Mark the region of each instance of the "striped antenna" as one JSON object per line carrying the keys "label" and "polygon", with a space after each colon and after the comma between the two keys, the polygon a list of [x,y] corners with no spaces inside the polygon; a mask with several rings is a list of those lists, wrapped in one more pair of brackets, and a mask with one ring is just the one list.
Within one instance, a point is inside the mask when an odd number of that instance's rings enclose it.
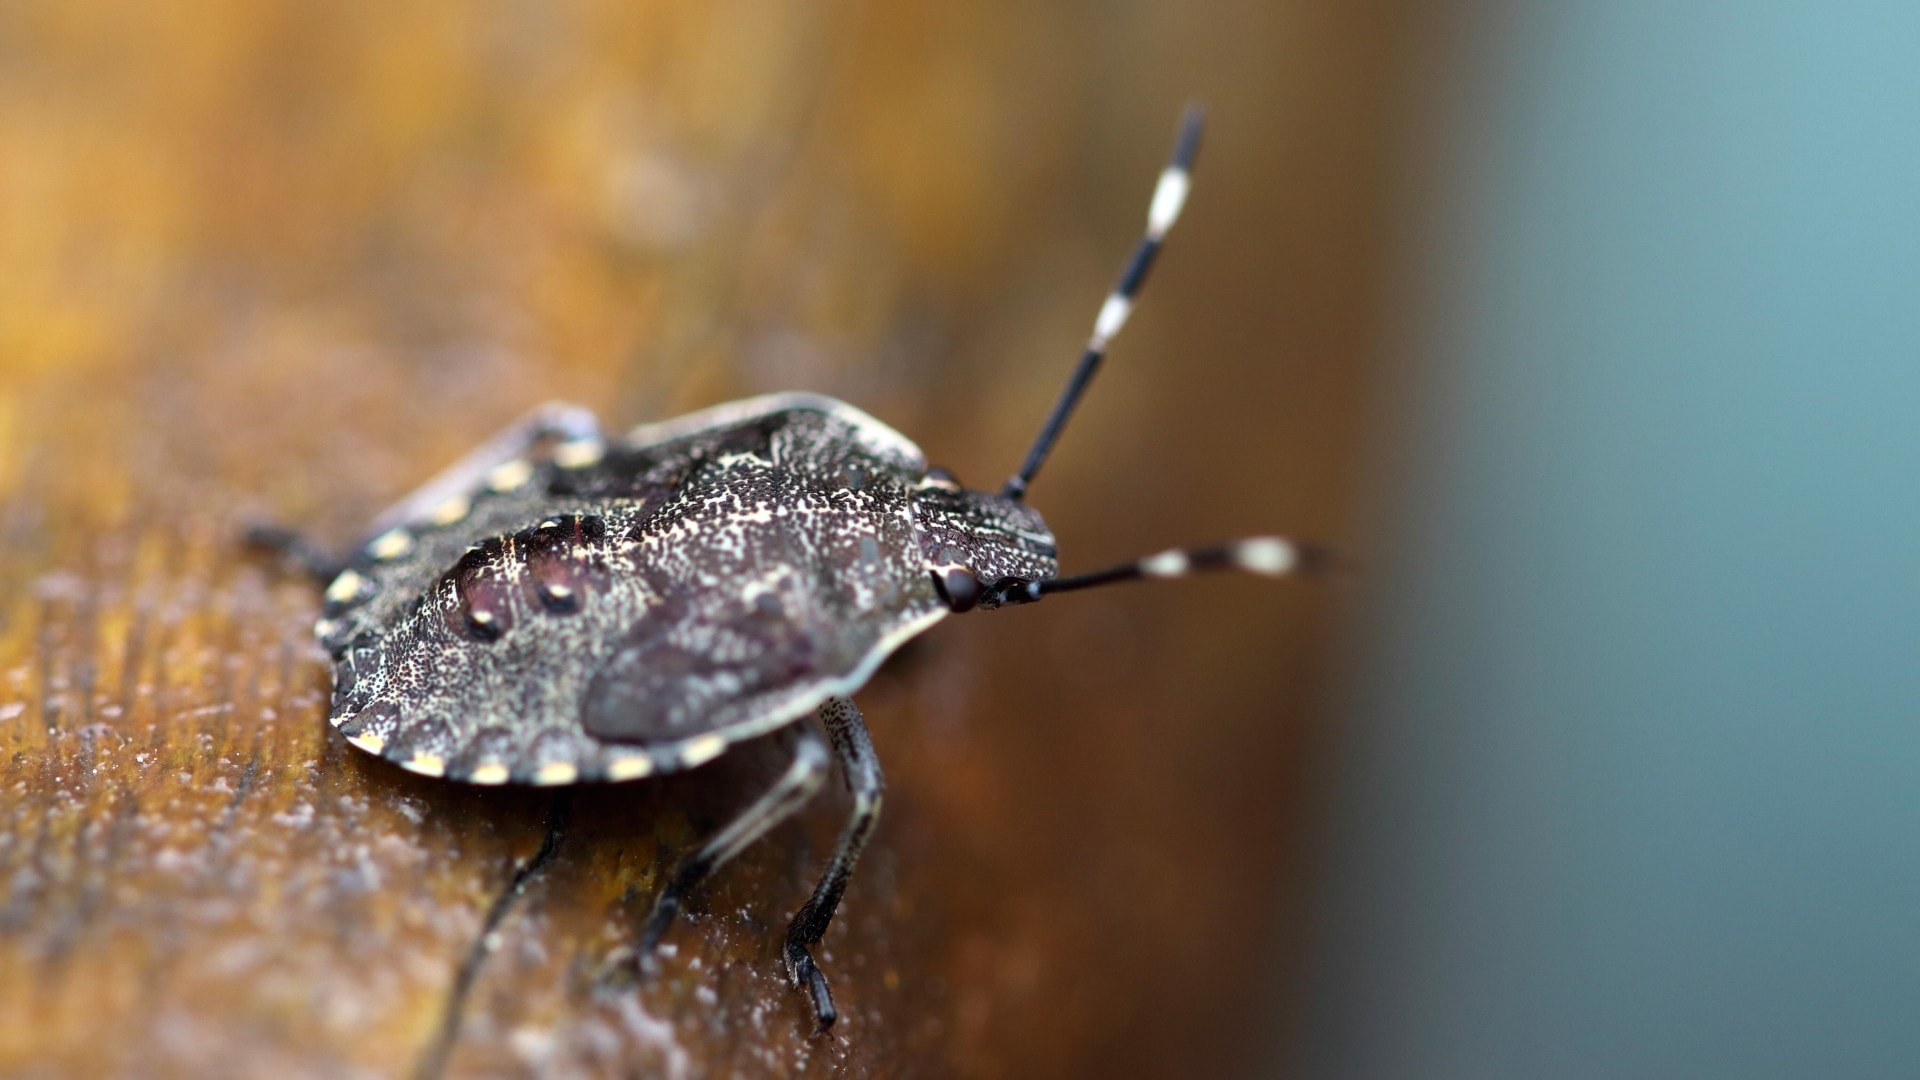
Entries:
{"label": "striped antenna", "polygon": [[1180,578],[1200,571],[1235,570],[1273,577],[1318,573],[1330,561],[1326,552],[1282,537],[1264,536],[1244,539],[1218,546],[1170,549],[1137,560],[1093,572],[1031,581],[1006,579],[993,586],[993,602],[1001,605],[1034,602],[1045,596],[1126,581]]}
{"label": "striped antenna", "polygon": [[1135,299],[1162,245],[1165,235],[1178,218],[1190,188],[1190,172],[1200,141],[1205,119],[1199,105],[1189,105],[1184,113],[1173,153],[1159,178],[1149,208],[1146,230],[1097,316],[1095,325],[1076,367],[1017,473],[1007,481],[1001,495],[1014,500],[1022,500],[1032,479],[1044,463],[1065,424],[1103,361],[1108,345],[1126,323]]}

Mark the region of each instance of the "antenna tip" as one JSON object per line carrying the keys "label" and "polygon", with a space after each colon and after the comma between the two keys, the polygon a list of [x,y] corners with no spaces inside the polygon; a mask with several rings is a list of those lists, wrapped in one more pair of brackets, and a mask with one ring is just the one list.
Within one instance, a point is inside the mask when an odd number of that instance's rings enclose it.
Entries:
{"label": "antenna tip", "polygon": [[1183,109],[1173,160],[1174,165],[1183,168],[1190,167],[1198,151],[1205,124],[1205,108],[1198,100],[1191,100]]}

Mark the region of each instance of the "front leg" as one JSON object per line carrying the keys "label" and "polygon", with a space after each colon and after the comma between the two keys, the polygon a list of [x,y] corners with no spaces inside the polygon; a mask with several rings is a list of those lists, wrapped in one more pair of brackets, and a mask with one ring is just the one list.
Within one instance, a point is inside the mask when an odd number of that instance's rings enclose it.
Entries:
{"label": "front leg", "polygon": [[818,1032],[824,1032],[836,1022],[837,1011],[825,979],[808,948],[822,941],[861,853],[877,822],[884,790],[884,777],[861,714],[849,697],[833,697],[818,709],[837,758],[841,762],[855,805],[827,870],[810,898],[790,924],[784,955],[791,983],[808,991],[816,1014]]}

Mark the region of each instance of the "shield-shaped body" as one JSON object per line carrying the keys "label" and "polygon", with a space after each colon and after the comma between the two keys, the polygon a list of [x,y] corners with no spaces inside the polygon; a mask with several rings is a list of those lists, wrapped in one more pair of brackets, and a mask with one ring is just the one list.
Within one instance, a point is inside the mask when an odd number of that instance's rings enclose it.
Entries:
{"label": "shield-shaped body", "polygon": [[934,471],[911,441],[850,405],[812,395],[778,395],[718,407],[603,442],[594,434],[530,439],[516,451],[440,479],[392,511],[331,587],[317,633],[335,662],[332,720],[355,745],[422,773],[481,783],[632,779],[702,764],[737,742],[775,729],[860,686],[891,651],[951,611],[928,571],[961,562],[986,577],[1046,578],[1055,572],[1053,538],[1037,514],[1021,504],[966,490]]}

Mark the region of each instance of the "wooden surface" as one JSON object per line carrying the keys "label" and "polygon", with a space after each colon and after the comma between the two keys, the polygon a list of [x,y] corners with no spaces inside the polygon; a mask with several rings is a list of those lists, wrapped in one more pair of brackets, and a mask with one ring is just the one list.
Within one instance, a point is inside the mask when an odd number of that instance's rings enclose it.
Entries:
{"label": "wooden surface", "polygon": [[766,389],[813,389],[845,397],[909,432],[968,481],[995,484],[1026,446],[1135,230],[1180,103],[1201,96],[1214,118],[1191,209],[1127,335],[1033,496],[1060,534],[1069,569],[1179,543],[1278,528],[1339,543],[1351,488],[1361,385],[1378,336],[1385,184],[1397,96],[1398,8],[1338,2],[1106,6],[617,3],[444,5],[60,4],[0,6],[0,1076],[1195,1075],[1243,1066],[1274,1038],[1288,992],[1289,904],[1333,601],[1323,589],[1221,580],[1113,591],[953,621],[877,677],[861,698],[891,783],[886,814],[822,955],[845,1017],[830,1039],[809,1039],[805,1004],[780,978],[775,945],[829,851],[848,801],[839,787],[720,876],[674,932],[659,981],[637,987],[608,972],[671,863],[777,767],[754,749],[666,782],[554,793],[471,789],[411,776],[349,750],[325,728],[326,674],[308,631],[319,597],[236,549],[240,523],[270,516],[343,544],[384,505],[536,401],[567,397],[620,425]]}

